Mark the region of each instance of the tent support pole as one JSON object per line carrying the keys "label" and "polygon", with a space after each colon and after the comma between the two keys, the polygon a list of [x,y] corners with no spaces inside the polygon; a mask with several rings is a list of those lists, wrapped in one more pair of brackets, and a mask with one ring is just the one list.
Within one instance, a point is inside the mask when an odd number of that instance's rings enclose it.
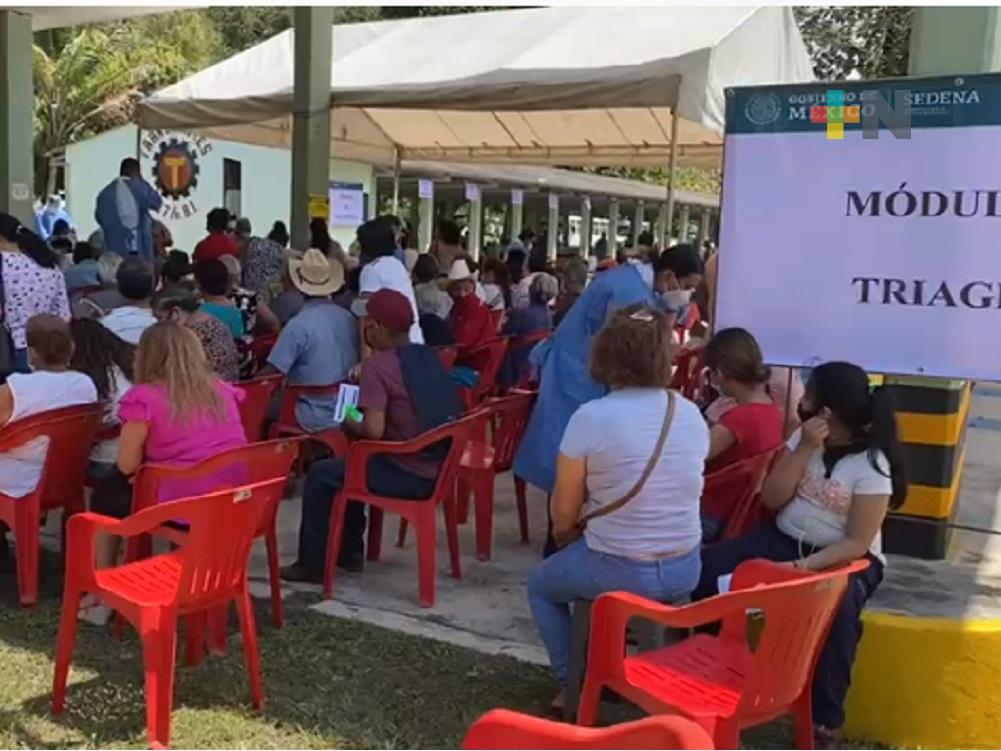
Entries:
{"label": "tent support pole", "polygon": [[680,211],[678,233],[678,239],[679,243],[686,243],[688,239],[688,235],[690,216],[690,208],[688,204],[681,204]]}
{"label": "tent support pole", "polygon": [[392,206],[392,214],[399,216],[400,206],[401,159],[398,148],[394,148],[393,183]]}
{"label": "tent support pole", "polygon": [[513,242],[518,239],[522,231],[523,226],[524,194],[520,189],[512,189],[511,193],[510,212],[510,241]]}
{"label": "tent support pole", "polygon": [[[481,255],[483,210],[482,192],[478,185],[476,186],[475,193],[475,198],[469,199],[468,230],[468,252],[474,261],[479,261]],[[467,187],[467,195],[470,194]]]}
{"label": "tent support pole", "polygon": [[550,261],[555,263],[558,255],[559,223],[560,218],[559,205],[559,199],[558,195],[554,193],[549,193],[549,209],[547,231],[547,244],[546,246],[547,256]]}
{"label": "tent support pole", "polygon": [[329,192],[330,174],[330,105],[333,7],[301,6],[293,8],[294,44],[294,110],[292,126],[291,235],[292,247],[306,247],[309,236],[309,195],[327,196]]}
{"label": "tent support pole", "polygon": [[612,198],[609,203],[608,218],[609,223],[607,240],[609,257],[613,259],[617,257],[618,245],[619,202],[617,198]]}
{"label": "tent support pole", "polygon": [[667,193],[666,222],[664,223],[665,243],[662,247],[666,247],[670,240],[672,235],[673,213],[674,209],[678,134],[678,119],[676,111],[672,109],[672,115],[670,135],[670,144]]}
{"label": "tent support pole", "polygon": [[580,210],[581,214],[580,231],[580,255],[584,260],[588,259],[591,253],[592,239],[592,209],[590,196],[585,195],[581,197],[581,203]]}
{"label": "tent support pole", "polygon": [[643,201],[637,201],[634,212],[632,232],[632,244],[634,248],[639,247],[639,237],[643,230],[643,224],[645,220],[645,206]]}
{"label": "tent support pole", "polygon": [[[417,250],[421,253],[429,253],[433,237],[434,223],[434,213],[433,180],[420,180],[418,189],[418,193],[424,193],[419,199],[418,244]],[[422,191],[421,183],[431,190]]]}
{"label": "tent support pole", "polygon": [[[0,85],[0,211],[13,215],[26,225],[33,228],[35,224],[32,198],[34,194],[33,125],[31,108],[23,105],[33,102],[32,53],[32,20],[31,15],[3,9],[0,13],[0,69],[4,70]],[[44,201],[49,197],[42,195]]]}

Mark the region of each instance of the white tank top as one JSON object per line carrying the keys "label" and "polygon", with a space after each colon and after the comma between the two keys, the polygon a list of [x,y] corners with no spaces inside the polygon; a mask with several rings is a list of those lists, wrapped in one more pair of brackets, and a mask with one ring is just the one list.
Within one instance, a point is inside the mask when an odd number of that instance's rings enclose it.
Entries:
{"label": "white tank top", "polygon": [[[15,373],[8,377],[7,382],[13,396],[13,410],[8,425],[44,411],[82,404],[97,402],[96,388],[89,376],[75,371],[57,372],[38,371],[28,374]],[[34,491],[40,478],[48,446],[48,437],[41,436],[0,455],[0,492],[15,498],[23,497]]]}

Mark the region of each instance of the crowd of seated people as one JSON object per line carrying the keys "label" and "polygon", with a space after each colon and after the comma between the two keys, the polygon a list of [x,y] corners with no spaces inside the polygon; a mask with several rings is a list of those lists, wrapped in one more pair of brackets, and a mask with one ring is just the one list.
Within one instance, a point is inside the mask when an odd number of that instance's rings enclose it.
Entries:
{"label": "crowd of seated people", "polygon": [[[188,466],[247,442],[240,416],[241,379],[281,374],[285,388],[357,382],[360,420],[337,420],[335,393],[302,393],[296,404],[296,422],[307,433],[338,429],[353,439],[405,441],[458,417],[464,408],[456,380],[433,347],[456,346],[459,365],[479,372],[483,345],[505,338],[522,345],[509,350],[500,378],[501,388],[517,387],[530,361],[541,379],[538,397],[514,470],[547,493],[551,527],[545,557],[528,579],[528,601],[561,690],[568,679],[571,602],[621,589],[663,602],[713,596],[722,577],[747,558],[764,557],[814,571],[866,557],[870,563],[843,600],[821,656],[812,702],[819,740],[839,729],[864,606],[880,582],[884,565],[878,532],[888,509],[902,503],[905,484],[892,407],[854,364],[828,363],[815,368],[799,394],[794,373],[782,372],[778,383],[749,329],[728,328],[709,336],[704,349],[707,400],[696,404],[670,389],[677,346],[674,332],[703,276],[703,260],[687,245],[658,254],[651,246],[590,281],[586,262],[571,258],[556,272],[529,232],[481,264],[467,253],[459,228],[449,220],[437,224],[432,252],[414,253],[405,224],[393,217],[379,217],[359,226],[352,254],[341,251],[322,221],[313,227],[311,248],[290,251],[285,226],[277,222],[266,239],[254,237],[249,222],[216,208],[192,261],[160,232],[156,262],[102,252],[99,238],[80,244],[56,233],[55,249],[7,215],[0,215],[0,259],[5,297],[3,316],[19,365],[0,387],[0,428],[57,407],[103,401],[103,433],[90,454],[91,509],[120,519],[132,511],[131,479],[144,461]],[[346,459],[337,455],[312,461],[307,468],[296,561],[280,573],[289,582],[318,582],[322,578],[333,495],[345,485]],[[705,489],[705,477],[763,455],[771,464],[762,481],[759,503],[774,516],[742,534],[722,540],[739,488]],[[438,454],[412,457],[377,457],[366,467],[369,490],[419,503],[430,496],[441,465]],[[37,487],[46,446],[42,443],[0,456],[0,492],[19,498]],[[363,568],[365,507],[352,501],[347,505],[339,565],[355,573]],[[110,614],[101,602],[85,599],[80,616],[101,624]],[[99,540],[98,566],[112,565],[118,551],[114,539]],[[158,501],[190,495],[193,488],[166,483]],[[252,348],[256,338],[274,336],[262,365]],[[279,390],[269,414],[274,421],[283,397]]]}

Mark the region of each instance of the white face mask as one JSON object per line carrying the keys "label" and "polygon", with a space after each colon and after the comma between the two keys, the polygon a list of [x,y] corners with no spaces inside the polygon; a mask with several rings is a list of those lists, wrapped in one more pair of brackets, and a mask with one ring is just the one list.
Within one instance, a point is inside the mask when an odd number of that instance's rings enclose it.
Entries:
{"label": "white face mask", "polygon": [[661,300],[668,309],[672,310],[676,310],[689,303],[692,294],[692,290],[679,290],[671,290],[661,293]]}

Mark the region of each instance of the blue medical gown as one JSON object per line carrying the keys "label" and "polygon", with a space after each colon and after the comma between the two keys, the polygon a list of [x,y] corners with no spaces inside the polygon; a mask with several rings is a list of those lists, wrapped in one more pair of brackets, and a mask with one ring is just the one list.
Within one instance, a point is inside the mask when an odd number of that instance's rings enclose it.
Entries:
{"label": "blue medical gown", "polygon": [[513,470],[516,475],[550,494],[554,485],[558,450],[565,429],[571,417],[581,404],[605,395],[608,388],[591,380],[589,373],[589,356],[592,337],[599,331],[612,311],[638,303],[655,305],[654,292],[633,265],[624,265],[599,274],[567,313],[549,341],[540,346],[548,348],[541,369],[541,383],[539,395],[515,459]]}

